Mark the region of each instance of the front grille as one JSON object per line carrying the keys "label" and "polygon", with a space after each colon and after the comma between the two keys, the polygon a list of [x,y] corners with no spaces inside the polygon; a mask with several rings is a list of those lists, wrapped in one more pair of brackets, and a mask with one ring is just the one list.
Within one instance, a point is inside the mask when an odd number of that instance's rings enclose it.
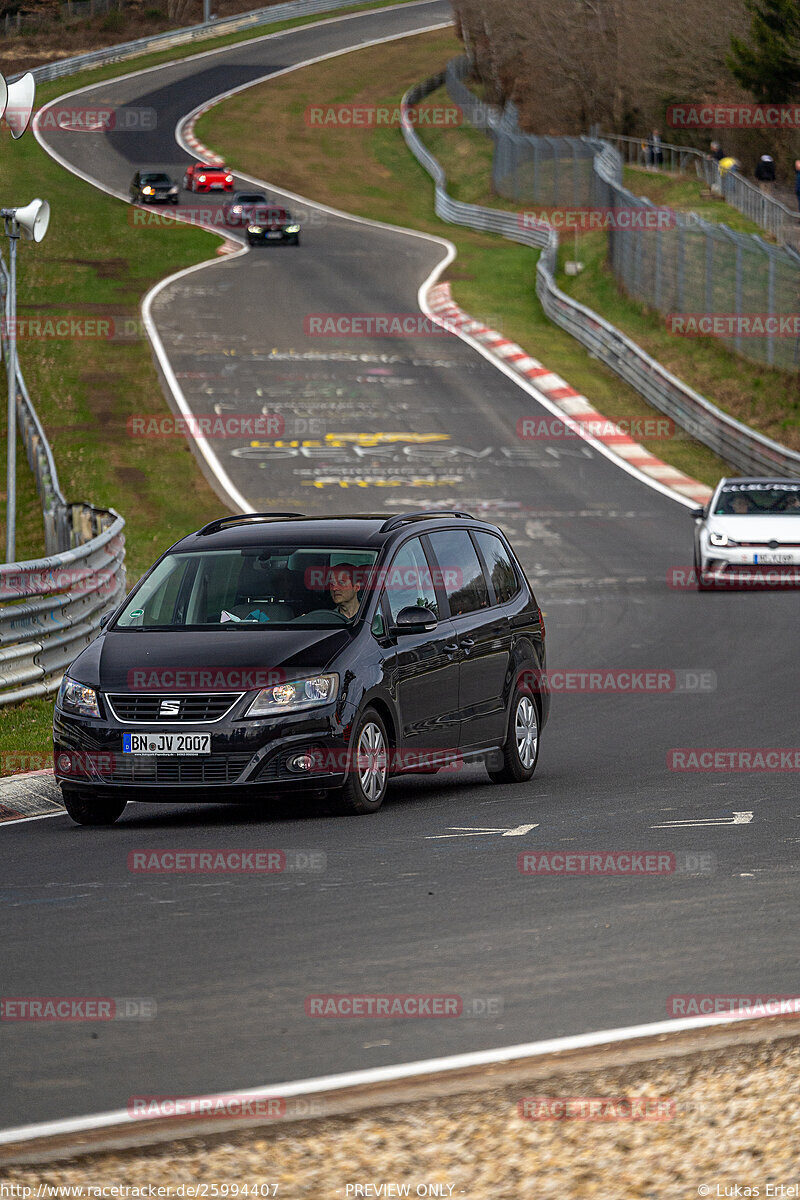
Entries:
{"label": "front grille", "polygon": [[107,756],[112,760],[107,769],[104,762],[96,774],[105,783],[145,785],[149,784],[206,786],[232,784],[238,780],[252,757],[246,753],[214,756],[184,759],[116,754]]}
{"label": "front grille", "polygon": [[[207,694],[201,693],[177,694],[116,693],[108,694],[107,699],[113,715],[122,722],[149,724],[184,722],[191,723],[214,722],[223,717],[243,693],[216,692]],[[162,703],[168,701],[170,711],[176,702],[179,710],[162,712]]]}

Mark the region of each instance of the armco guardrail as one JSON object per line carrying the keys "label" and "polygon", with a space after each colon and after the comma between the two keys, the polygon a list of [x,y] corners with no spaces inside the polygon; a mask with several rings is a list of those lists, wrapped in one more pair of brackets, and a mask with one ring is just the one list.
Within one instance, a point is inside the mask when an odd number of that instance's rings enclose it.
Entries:
{"label": "armco guardrail", "polygon": [[[66,502],[60,489],[53,455],[18,365],[17,372],[17,419],[42,504],[47,556],[38,560],[0,565],[0,706],[51,693],[58,687],[65,667],[98,632],[101,615],[117,606],[125,595],[124,520],[115,511],[86,504]],[[0,293],[4,297],[7,274],[6,264],[0,260]],[[3,358],[6,362],[5,329],[2,340]]]}
{"label": "armco guardrail", "polygon": [[0,706],[47,694],[57,689],[65,668],[98,633],[101,615],[118,605],[125,593],[123,519],[112,510],[97,509],[87,505],[70,505],[69,519],[75,534],[91,532],[92,538],[66,552],[39,560],[0,565]]}
{"label": "armco guardrail", "polygon": [[32,72],[38,83],[58,79],[88,68],[112,64],[150,52],[156,52],[209,36],[222,36],[266,24],[355,7],[365,0],[290,0],[275,6],[253,10],[235,17],[219,18],[193,26],[162,33],[60,60],[34,68]]}
{"label": "armco guardrail", "polygon": [[[559,245],[557,232],[544,222],[528,225],[521,223],[516,213],[458,202],[447,194],[445,171],[422,142],[411,122],[405,121],[402,132],[410,150],[435,181],[435,213],[445,221],[485,232],[497,233],[513,241],[543,249],[537,265],[536,292],[547,315],[632,386],[658,410],[665,413],[689,433],[746,474],[800,476],[800,455],[742,424],[712,405],[709,401],[674,376],[618,329],[559,289],[554,279]],[[447,73],[441,72],[410,89],[402,99],[403,106],[415,106],[444,83]]]}

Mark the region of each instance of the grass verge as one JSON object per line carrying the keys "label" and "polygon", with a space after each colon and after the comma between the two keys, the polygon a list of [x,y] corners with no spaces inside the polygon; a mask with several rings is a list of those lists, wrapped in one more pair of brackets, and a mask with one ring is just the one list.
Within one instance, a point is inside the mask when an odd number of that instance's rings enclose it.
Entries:
{"label": "grass verge", "polygon": [[[451,33],[435,32],[358,52],[357,66],[349,54],[241,92],[202,116],[196,130],[199,139],[223,154],[238,169],[349,212],[450,237],[459,253],[448,274],[455,299],[470,313],[498,327],[589,397],[601,412],[616,419],[652,416],[654,410],[545,316],[534,292],[537,251],[495,237],[444,224],[433,215],[432,181],[408,151],[398,128],[346,128],[330,126],[310,134],[302,119],[307,105],[353,104],[395,107],[407,87],[438,70],[461,46]],[[426,129],[425,140],[436,153],[442,146],[461,163],[456,179],[460,197],[480,204],[480,187],[486,188],[491,159],[489,140],[469,128],[454,132]],[[693,476],[712,485],[724,471],[724,463],[704,447],[687,439],[649,444],[649,448]],[[273,123],[268,152],[261,135],[266,114],[277,110],[285,115],[281,124]]]}
{"label": "grass verge", "polygon": [[[573,236],[564,236],[560,252],[558,284],[565,292],[602,315],[629,336],[678,377],[739,420],[793,449],[800,449],[800,375],[757,365],[728,351],[716,338],[683,338],[668,331],[660,314],[623,293],[607,263],[607,236],[601,232],[581,233],[577,239],[579,257],[586,269],[578,276],[567,276],[562,268],[565,261],[576,257]],[[515,211],[520,206],[496,196],[491,189],[492,143],[488,137],[469,127],[424,129],[424,141],[446,169],[450,194],[462,201]],[[723,222],[736,232],[763,234],[761,229],[725,204],[703,198],[701,182],[685,176],[669,176],[636,168],[625,168],[625,183],[635,194],[647,196],[653,203],[695,213],[709,221]],[[446,103],[446,89],[440,89],[429,97],[429,104]],[[684,469],[671,450],[653,451]],[[610,417],[617,414],[598,403],[598,407]]]}
{"label": "grass verge", "polygon": [[[77,337],[39,341],[20,340],[19,357],[28,388],[52,446],[64,497],[117,509],[126,519],[128,581],[133,583],[165,547],[190,530],[218,515],[223,507],[203,478],[186,441],[135,440],[126,434],[129,416],[169,412],[145,337],[117,339]],[[129,207],[86,184],[56,164],[29,133],[15,144],[4,129],[5,152],[0,163],[0,189],[8,204],[43,195],[51,204],[52,218],[46,239],[38,245],[22,243],[18,259],[18,318],[69,318],[115,322],[138,329],[140,299],[157,281],[178,270],[214,257],[220,238],[190,226],[132,228]],[[133,59],[42,85],[37,90],[37,106],[80,87],[245,40],[324,19],[320,13]],[[33,756],[29,769],[44,765],[50,750],[51,699],[40,699],[3,709],[0,724],[0,776],[24,769],[19,756]],[[41,508],[22,445],[17,446],[17,559],[37,558],[43,554]],[[380,0],[346,9],[347,14],[388,6],[397,0]],[[0,437],[6,442],[5,405],[0,404]],[[2,517],[5,521],[5,490],[1,490]],[[5,545],[4,522],[0,536]]]}

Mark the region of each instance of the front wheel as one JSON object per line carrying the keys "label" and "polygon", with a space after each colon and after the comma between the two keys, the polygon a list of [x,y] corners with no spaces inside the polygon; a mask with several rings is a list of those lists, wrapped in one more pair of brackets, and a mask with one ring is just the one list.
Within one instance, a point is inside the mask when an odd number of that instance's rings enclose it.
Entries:
{"label": "front wheel", "polygon": [[332,795],[336,808],[343,813],[360,815],[376,812],[381,806],[385,797],[388,783],[388,741],[385,726],[381,718],[374,709],[366,709],[355,725],[346,784]]}
{"label": "front wheel", "polygon": [[127,801],[123,798],[108,798],[96,797],[86,792],[62,789],[63,800],[66,811],[74,822],[81,825],[94,826],[111,825],[120,817],[126,806]]}
{"label": "front wheel", "polygon": [[490,779],[496,783],[518,783],[528,781],[533,775],[538,761],[539,745],[539,715],[534,698],[530,693],[518,687],[514,694],[511,706],[506,741],[502,751],[502,766],[496,769],[487,768]]}

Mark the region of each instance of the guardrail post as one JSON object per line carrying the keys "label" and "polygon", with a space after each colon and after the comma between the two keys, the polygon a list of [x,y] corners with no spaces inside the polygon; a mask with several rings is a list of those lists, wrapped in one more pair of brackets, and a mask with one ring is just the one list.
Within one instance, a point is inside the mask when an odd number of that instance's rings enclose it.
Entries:
{"label": "guardrail post", "polygon": [[705,297],[706,313],[711,314],[714,306],[713,293],[713,281],[714,261],[713,257],[714,245],[713,238],[707,234],[705,239],[706,245],[706,268],[705,291]]}
{"label": "guardrail post", "polygon": [[[737,242],[736,251],[736,287],[735,291],[736,303],[736,312],[737,316],[741,316],[742,312],[742,306],[743,284],[742,271],[743,257],[741,244]],[[741,345],[742,339],[738,324],[737,325],[737,332],[734,342],[737,352],[741,352]]]}
{"label": "guardrail post", "polygon": [[[768,278],[767,282],[768,304],[767,310],[770,314],[775,312],[775,260],[771,251],[768,255]],[[775,357],[775,339],[772,337],[767,337],[767,352],[766,357],[767,365],[773,366]]]}

